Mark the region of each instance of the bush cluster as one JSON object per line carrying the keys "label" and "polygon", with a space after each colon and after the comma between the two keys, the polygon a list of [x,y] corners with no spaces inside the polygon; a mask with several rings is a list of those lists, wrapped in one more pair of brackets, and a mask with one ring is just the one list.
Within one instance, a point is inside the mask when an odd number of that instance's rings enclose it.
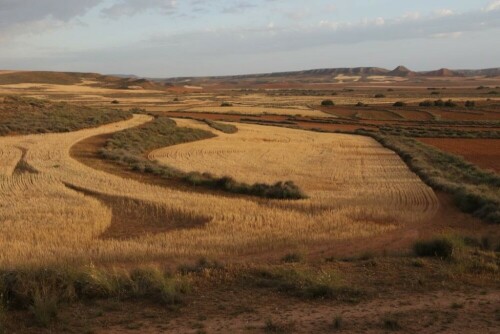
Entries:
{"label": "bush cluster", "polygon": [[303,199],[307,197],[293,181],[279,182],[272,184],[256,183],[252,185],[240,182],[238,182],[232,178],[227,176],[218,178],[208,173],[204,173],[190,172],[183,179],[194,186],[204,186],[209,188],[222,190],[228,192],[255,196],[273,199]]}
{"label": "bush cluster", "polygon": [[100,109],[87,107],[65,103],[56,103],[44,100],[14,96],[6,96],[0,106],[0,135],[64,132],[76,131],[80,129],[94,127],[105,124],[128,119],[133,115],[130,111],[122,111],[106,109]]}
{"label": "bush cluster", "polygon": [[336,104],[331,100],[323,100],[321,103],[322,106],[333,106]]}

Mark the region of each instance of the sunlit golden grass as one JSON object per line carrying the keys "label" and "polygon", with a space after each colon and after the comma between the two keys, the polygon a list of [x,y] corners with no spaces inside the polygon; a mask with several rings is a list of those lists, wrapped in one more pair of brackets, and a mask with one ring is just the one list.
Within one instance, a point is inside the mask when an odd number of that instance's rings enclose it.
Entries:
{"label": "sunlit golden grass", "polygon": [[[394,153],[384,149],[371,139],[341,135],[312,133],[271,127],[242,126],[237,134],[227,135],[218,132],[217,147],[208,149],[213,143],[209,140],[189,144],[193,155],[188,161],[192,167],[217,174],[239,173],[243,177],[264,181],[281,175],[278,179],[288,178],[303,184],[311,198],[297,201],[266,200],[242,197],[231,197],[177,190],[145,184],[106,173],[84,165],[70,157],[69,150],[77,142],[92,136],[113,132],[139,125],[152,119],[148,116],[136,115],[131,120],[76,132],[0,138],[0,148],[13,156],[0,180],[0,242],[1,248],[0,267],[41,266],[55,263],[76,265],[97,264],[141,263],[207,256],[224,258],[258,254],[302,246],[319,246],[354,237],[372,237],[411,223],[418,223],[433,214],[437,204],[435,196],[404,164]],[[135,229],[141,224],[148,225],[151,214],[140,211],[155,208],[164,214],[164,224],[177,226],[164,232],[131,234],[131,238],[102,238],[112,221],[112,211],[98,196],[104,196],[136,200]],[[20,157],[16,150],[26,150],[25,161],[37,174],[10,173]],[[206,224],[191,226],[192,217],[201,217]],[[231,160],[231,150],[246,160],[239,161]],[[248,171],[255,162],[260,170]],[[216,161],[217,152],[221,153],[221,165]],[[173,159],[172,163],[181,163],[186,159]],[[203,158],[206,164],[202,167],[198,158]],[[181,152],[185,149],[181,145],[174,150]],[[273,167],[265,165],[272,158]],[[310,152],[304,148],[306,144],[311,146]],[[317,176],[321,178],[313,182],[311,178]],[[234,148],[232,141],[241,145]],[[180,125],[190,126],[189,121]]]}

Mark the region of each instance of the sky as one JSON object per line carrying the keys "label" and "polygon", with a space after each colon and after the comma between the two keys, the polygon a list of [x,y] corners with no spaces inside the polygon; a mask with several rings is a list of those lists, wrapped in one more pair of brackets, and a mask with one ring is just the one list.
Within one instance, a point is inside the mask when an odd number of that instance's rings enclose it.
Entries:
{"label": "sky", "polygon": [[392,69],[400,64],[415,70],[432,70],[444,67],[455,69],[500,67],[500,0],[235,0],[0,0],[0,69],[96,72],[107,74],[134,74],[147,77],[206,76],[272,72],[339,67],[378,66]]}

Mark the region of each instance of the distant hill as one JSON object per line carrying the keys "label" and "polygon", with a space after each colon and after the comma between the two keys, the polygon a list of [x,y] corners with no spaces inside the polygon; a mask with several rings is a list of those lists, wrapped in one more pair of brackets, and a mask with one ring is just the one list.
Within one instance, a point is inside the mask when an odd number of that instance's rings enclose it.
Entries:
{"label": "distant hill", "polygon": [[455,72],[461,75],[468,76],[479,76],[496,77],[500,76],[500,68],[487,68],[489,69],[469,70],[455,70]]}
{"label": "distant hill", "polygon": [[426,72],[421,73],[422,75],[430,77],[446,77],[463,76],[463,75],[455,71],[450,70],[450,69],[443,68],[438,70]]}
{"label": "distant hill", "polygon": [[117,89],[151,89],[149,90],[163,89],[170,86],[170,85],[152,81],[147,79],[141,79],[136,76],[126,76],[122,77],[107,75],[103,75],[95,73],[62,72],[40,71],[8,71],[0,72],[0,85],[27,83],[38,84],[72,85],[85,83],[87,86]]}
{"label": "distant hill", "polygon": [[[256,85],[260,87],[297,87],[305,83],[328,83],[353,80],[363,82],[370,82],[373,76],[402,77],[410,80],[414,78],[418,80],[435,77],[470,77],[474,76],[493,77],[500,77],[500,68],[495,68],[472,70],[452,70],[445,68],[433,71],[425,71],[419,72],[413,71],[402,65],[392,70],[376,67],[332,68],[327,68],[297,71],[222,76],[202,77],[145,78],[130,74],[124,75],[104,75],[95,73],[62,72],[40,71],[0,71],[0,85],[25,83],[70,85],[83,84],[88,86],[114,89],[135,90],[141,89],[154,90],[169,90],[189,89],[189,86],[198,86],[221,85],[229,87],[242,87]],[[338,76],[349,76],[357,78],[343,78]]]}
{"label": "distant hill", "polygon": [[90,80],[100,76],[99,74],[93,73],[60,72],[38,71],[9,71],[5,73],[0,73],[0,84],[8,84],[31,83],[56,84],[71,85],[81,83],[84,78]]}
{"label": "distant hill", "polygon": [[385,74],[388,76],[405,77],[413,77],[418,75],[416,72],[412,71],[406,67],[401,65],[392,70]]}

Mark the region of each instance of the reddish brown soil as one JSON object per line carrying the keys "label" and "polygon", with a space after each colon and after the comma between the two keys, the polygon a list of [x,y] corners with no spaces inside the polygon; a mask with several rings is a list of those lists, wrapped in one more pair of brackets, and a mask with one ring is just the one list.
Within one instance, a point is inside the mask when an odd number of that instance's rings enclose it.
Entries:
{"label": "reddish brown soil", "polygon": [[392,110],[392,111],[398,114],[404,119],[409,120],[424,121],[433,120],[433,116],[429,113],[424,111],[408,110],[401,108],[402,109]]}
{"label": "reddish brown soil", "polygon": [[482,168],[492,170],[500,174],[500,139],[472,139],[450,138],[421,138],[420,141],[427,144],[431,145],[448,152],[462,156],[468,161],[477,165]]}
{"label": "reddish brown soil", "polygon": [[477,120],[500,120],[500,113],[496,112],[482,112],[478,111],[472,112],[468,112],[449,110],[451,111],[440,109],[436,109],[428,110],[436,115],[440,116],[441,120],[468,120],[472,121]]}

